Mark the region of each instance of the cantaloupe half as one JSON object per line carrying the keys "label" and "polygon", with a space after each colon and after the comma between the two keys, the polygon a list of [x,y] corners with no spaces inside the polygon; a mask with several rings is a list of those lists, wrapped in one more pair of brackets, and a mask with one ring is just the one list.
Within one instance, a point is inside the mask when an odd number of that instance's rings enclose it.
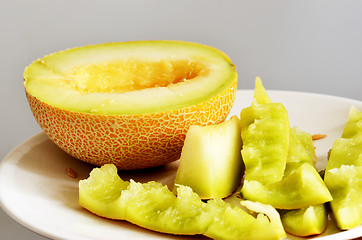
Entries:
{"label": "cantaloupe half", "polygon": [[24,82],[26,93],[31,109],[38,123],[49,137],[59,146],[74,157],[96,165],[102,165],[113,162],[119,169],[138,169],[162,165],[179,159],[186,132],[190,125],[204,125],[217,124],[225,120],[234,102],[237,85],[237,73],[230,59],[221,51],[211,47],[195,43],[176,41],[133,41],[108,43],[75,48],[51,54],[35,61],[24,70]]}

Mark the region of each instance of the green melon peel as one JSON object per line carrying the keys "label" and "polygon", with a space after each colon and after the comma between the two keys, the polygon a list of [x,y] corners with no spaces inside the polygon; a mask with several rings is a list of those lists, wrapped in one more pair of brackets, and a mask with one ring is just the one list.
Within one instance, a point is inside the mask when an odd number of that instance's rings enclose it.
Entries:
{"label": "green melon peel", "polygon": [[290,128],[287,113],[282,104],[276,105],[272,104],[263,87],[260,79],[257,77],[255,87],[254,100],[251,106],[241,111],[241,134],[243,143],[242,156],[245,163],[245,179],[241,191],[241,195],[246,199],[272,205],[273,207],[283,209],[296,209],[324,203],[333,200],[326,186],[314,166],[315,159],[313,142],[310,134],[305,133],[297,128]]}
{"label": "green melon peel", "polygon": [[351,107],[347,123],[346,123],[341,137],[334,142],[332,149],[330,153],[329,160],[326,167],[324,180],[333,197],[333,201],[331,201],[331,208],[339,228],[344,230],[352,228],[362,224],[362,190],[362,112],[355,107]]}
{"label": "green melon peel", "polygon": [[[203,202],[197,194],[192,191],[190,187],[182,186],[178,187],[177,197],[165,186],[154,181],[142,184],[132,181],[126,182],[119,178],[116,167],[110,163],[99,168],[95,168],[90,174],[90,178],[79,181],[79,205],[100,216],[108,218],[128,221],[145,228],[164,233],[190,235],[201,234],[216,239],[280,239],[285,236],[285,232],[280,230],[281,223],[280,218],[277,211],[273,208],[267,207],[262,211],[258,211],[254,207],[250,207],[252,211],[256,210],[256,214],[252,215],[238,206],[233,206],[219,198]],[[243,203],[247,208],[253,204]]]}

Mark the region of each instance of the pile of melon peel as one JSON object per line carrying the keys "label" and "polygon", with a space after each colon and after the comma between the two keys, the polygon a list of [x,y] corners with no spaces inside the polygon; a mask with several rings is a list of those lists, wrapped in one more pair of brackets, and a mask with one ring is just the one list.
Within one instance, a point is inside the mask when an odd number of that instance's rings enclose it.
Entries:
{"label": "pile of melon peel", "polygon": [[[114,165],[108,164],[93,169],[88,179],[79,181],[79,204],[91,212],[102,217],[119,220],[124,220],[151,230],[164,233],[182,235],[203,235],[215,239],[283,239],[287,233],[298,236],[313,236],[323,233],[328,223],[328,215],[332,216],[338,227],[342,230],[350,229],[362,224],[362,146],[362,113],[352,106],[341,137],[335,141],[331,149],[327,166],[322,175],[314,166],[317,160],[311,134],[289,125],[288,113],[282,103],[274,103],[268,96],[259,78],[256,79],[254,98],[250,106],[241,110],[240,117],[234,116],[222,123],[208,126],[191,126],[188,130],[182,151],[173,189],[154,181],[143,183],[132,181],[125,181],[120,178]],[[238,196],[237,201],[229,202],[230,196]]]}

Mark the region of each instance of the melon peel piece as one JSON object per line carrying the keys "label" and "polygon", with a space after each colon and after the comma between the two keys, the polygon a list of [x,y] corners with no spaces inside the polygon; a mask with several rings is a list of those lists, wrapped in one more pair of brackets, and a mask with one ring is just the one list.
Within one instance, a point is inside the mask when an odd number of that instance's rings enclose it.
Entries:
{"label": "melon peel piece", "polygon": [[[84,208],[89,209],[95,214],[101,216],[107,217],[113,219],[121,219],[125,217],[124,212],[125,206],[121,204],[118,200],[122,192],[122,190],[127,189],[130,184],[128,181],[123,181],[118,175],[114,174],[114,167],[108,166],[101,169],[99,168],[95,168],[90,172],[90,176],[87,180],[83,180],[79,182],[79,202]],[[115,211],[116,208],[120,211]]]}
{"label": "melon peel piece", "polygon": [[352,106],[349,111],[348,120],[345,125],[341,137],[335,141],[330,152],[329,159],[325,172],[324,180],[333,197],[333,201],[330,203],[333,214],[339,228],[343,230],[347,230],[362,224],[362,190],[362,112],[357,109],[356,107]]}
{"label": "melon peel piece", "polygon": [[338,168],[334,168],[326,171],[325,180],[328,187],[333,197],[333,201],[331,201],[331,209],[337,224],[340,229],[345,230],[350,229],[362,224],[362,205],[361,201],[362,197],[362,166],[357,166],[343,165]]}
{"label": "melon peel piece", "polygon": [[254,100],[250,106],[241,110],[240,116],[241,124],[241,134],[243,145],[241,152],[245,167],[245,180],[251,181],[255,180],[264,183],[270,183],[280,181],[284,175],[284,171],[287,159],[289,144],[289,123],[288,114],[284,106],[280,103],[272,103],[267,94],[259,77],[255,80]]}
{"label": "melon peel piece", "polygon": [[[297,209],[312,205],[324,203],[333,200],[322,179],[314,167],[309,164],[305,163],[294,170],[280,181],[278,182],[266,185],[256,181],[244,181],[242,192],[243,198],[264,203],[265,204],[269,204],[278,209]],[[319,192],[314,189],[322,190]]]}
{"label": "melon peel piece", "polygon": [[[281,222],[279,214],[275,209],[270,206],[260,207],[264,204],[254,203],[250,203],[248,204],[241,200],[241,206],[233,206],[219,198],[208,200],[207,204],[209,208],[208,212],[211,212],[213,220],[208,227],[204,235],[216,239],[256,239],[280,239],[285,236],[285,232],[281,226]],[[257,208],[256,205],[260,205]]]}
{"label": "melon peel piece", "polygon": [[246,200],[243,200],[239,203],[244,207],[245,207],[251,212],[257,213],[259,214],[263,214],[268,217],[269,220],[273,225],[279,237],[282,238],[286,236],[282,222],[279,214],[276,210],[275,208],[270,205],[263,204],[259,202],[250,201]]}
{"label": "melon peel piece", "polygon": [[262,83],[262,80],[259,78],[261,77],[256,77],[254,93],[254,99],[252,104],[267,104],[272,103],[272,101],[266,92],[266,91]]}
{"label": "melon peel piece", "polygon": [[332,200],[331,194],[314,166],[316,159],[313,142],[311,135],[302,131],[295,127],[290,129],[288,115],[282,104],[276,105],[272,105],[271,101],[262,85],[260,78],[257,78],[255,84],[254,99],[251,106],[242,110],[240,118],[241,118],[242,128],[241,134],[243,143],[242,156],[245,163],[245,179],[241,191],[241,195],[246,199],[272,205],[274,207],[280,209],[297,209],[327,202]]}
{"label": "melon peel piece", "polygon": [[117,173],[117,168],[112,164],[107,164],[99,168],[92,170],[89,178],[79,182],[79,204],[86,209],[102,217],[120,220],[125,220],[148,229],[164,233],[188,235],[202,234],[217,239],[236,239],[240,238],[255,239],[280,239],[282,235],[279,230],[274,229],[281,223],[276,221],[276,211],[270,215],[270,211],[257,213],[256,216],[249,214],[240,207],[234,206],[218,198],[205,202],[201,201],[200,197],[187,186],[179,186],[177,190],[177,197],[165,186],[160,183],[152,181],[144,184],[133,181],[127,182],[120,179]]}
{"label": "melon peel piece", "polygon": [[253,180],[245,180],[241,191],[243,198],[261,202],[265,204],[269,204],[278,209],[298,209],[331,201],[332,197],[325,183],[314,166],[315,156],[311,135],[300,130],[295,127],[291,129],[290,134],[289,154],[283,178],[280,181],[266,184]]}
{"label": "melon peel piece", "polygon": [[320,205],[316,205],[294,210],[291,210],[281,214],[281,218],[285,231],[293,235],[305,237],[308,236],[320,234],[326,229],[328,222],[328,216],[326,208],[323,204],[318,204]]}

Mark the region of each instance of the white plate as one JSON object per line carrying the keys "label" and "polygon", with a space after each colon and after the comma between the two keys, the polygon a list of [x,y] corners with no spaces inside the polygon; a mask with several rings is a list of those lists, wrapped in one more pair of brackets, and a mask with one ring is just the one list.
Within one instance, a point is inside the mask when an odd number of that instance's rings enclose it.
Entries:
{"label": "white plate", "polygon": [[[149,231],[123,221],[114,221],[101,218],[94,215],[78,206],[78,181],[87,177],[92,168],[89,164],[79,161],[65,153],[49,140],[44,133],[39,133],[18,146],[2,160],[0,167],[0,203],[2,208],[15,220],[26,227],[40,234],[53,239],[160,239],[200,239],[202,236],[193,236],[189,237],[168,235]],[[317,168],[322,168],[326,163],[326,156],[333,143],[341,134],[348,117],[349,108],[353,105],[362,110],[362,102],[354,100],[330,96],[307,93],[279,91],[272,91],[267,92],[274,102],[282,102],[288,111],[290,120],[291,126],[297,125],[300,129],[314,134],[319,133],[328,135],[327,137],[315,142],[318,160]],[[125,172],[120,173],[121,177],[125,179],[133,178],[138,181],[156,180],[169,185],[173,182],[178,161],[165,166],[149,170]],[[331,220],[326,232],[318,237],[318,239],[350,239],[362,236],[362,226],[347,231],[339,232]],[[254,92],[250,90],[238,90],[235,103],[230,115],[239,115],[241,109],[250,105]],[[65,170],[70,167],[75,170],[79,176],[75,179],[69,177]],[[288,239],[297,239],[296,237],[288,236]]]}

